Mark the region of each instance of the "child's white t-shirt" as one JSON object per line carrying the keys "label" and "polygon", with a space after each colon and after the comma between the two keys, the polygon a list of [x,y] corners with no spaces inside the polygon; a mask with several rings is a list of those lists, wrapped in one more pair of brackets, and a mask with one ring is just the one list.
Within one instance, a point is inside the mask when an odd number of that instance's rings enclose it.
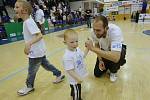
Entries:
{"label": "child's white t-shirt", "polygon": [[84,62],[84,54],[78,47],[75,51],[71,51],[67,49],[65,51],[63,58],[63,64],[64,68],[66,71],[68,79],[70,83],[70,84],[75,85],[73,84],[77,84],[77,81],[71,76],[67,73],[67,70],[71,70],[74,69],[75,71],[80,77],[85,78],[86,77],[88,73],[87,74],[86,68]]}
{"label": "child's white t-shirt", "polygon": [[[40,30],[33,19],[32,18],[31,16],[30,18],[29,18],[23,22],[23,33],[24,39],[26,43],[32,40],[36,34],[40,32]],[[34,58],[43,57],[46,53],[46,48],[45,43],[43,39],[41,39],[41,40],[33,44],[32,44],[29,55],[27,56],[30,58]]]}

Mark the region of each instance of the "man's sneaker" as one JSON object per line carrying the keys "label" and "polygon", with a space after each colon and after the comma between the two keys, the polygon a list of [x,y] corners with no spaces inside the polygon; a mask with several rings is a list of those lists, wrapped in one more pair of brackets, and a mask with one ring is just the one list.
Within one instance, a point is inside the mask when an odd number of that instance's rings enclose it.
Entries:
{"label": "man's sneaker", "polygon": [[31,88],[25,87],[23,88],[18,91],[17,90],[18,95],[23,96],[28,94],[32,91],[34,91],[34,88]]}
{"label": "man's sneaker", "polygon": [[111,82],[115,82],[117,79],[117,73],[110,73],[110,80]]}
{"label": "man's sneaker", "polygon": [[55,84],[62,82],[65,77],[65,75],[60,75],[62,76],[56,77],[56,79],[52,82]]}

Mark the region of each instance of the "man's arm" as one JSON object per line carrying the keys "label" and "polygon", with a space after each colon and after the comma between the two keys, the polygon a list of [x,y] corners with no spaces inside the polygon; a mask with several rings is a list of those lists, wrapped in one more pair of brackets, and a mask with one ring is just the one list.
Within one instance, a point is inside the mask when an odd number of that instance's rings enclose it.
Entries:
{"label": "man's arm", "polygon": [[94,47],[90,50],[94,52],[99,56],[108,60],[112,61],[116,63],[119,61],[121,52],[119,51],[105,51],[95,47]]}
{"label": "man's arm", "polygon": [[[95,43],[95,47],[101,49],[99,43]],[[100,55],[99,55],[97,55],[97,56],[100,62],[102,59]]]}
{"label": "man's arm", "polygon": [[116,63],[119,61],[121,52],[117,51],[105,51],[100,49],[99,47],[95,46],[94,48],[93,43],[91,40],[88,40],[86,43],[86,47],[90,50],[94,52],[99,56],[97,57],[101,57],[107,59]]}
{"label": "man's arm", "polygon": [[[103,61],[102,62],[102,57],[101,56],[97,54],[97,55],[99,62],[99,69],[102,71],[106,69]],[[101,48],[98,42],[96,44],[95,42],[95,47],[101,49]]]}

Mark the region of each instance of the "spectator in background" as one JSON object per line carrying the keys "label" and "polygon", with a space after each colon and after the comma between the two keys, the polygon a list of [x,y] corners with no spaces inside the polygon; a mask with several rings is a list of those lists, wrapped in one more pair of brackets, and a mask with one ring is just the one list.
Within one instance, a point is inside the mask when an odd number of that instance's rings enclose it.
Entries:
{"label": "spectator in background", "polygon": [[[35,20],[38,26],[41,31],[42,34],[45,34],[44,29],[44,21],[45,23],[44,13],[42,9],[37,5],[34,7],[36,7]],[[41,6],[42,6],[42,5],[41,4]]]}
{"label": "spectator in background", "polygon": [[79,16],[81,17],[82,10],[81,5],[78,10],[79,12]]}
{"label": "spectator in background", "polygon": [[85,12],[86,19],[87,23],[87,27],[90,28],[91,28],[91,16],[92,10],[91,9],[87,9]]}
{"label": "spectator in background", "polygon": [[137,11],[135,17],[135,22],[138,23],[139,17],[139,11]]}
{"label": "spectator in background", "polygon": [[6,16],[9,16],[7,11],[5,7],[5,3],[4,0],[0,0],[0,15],[2,19],[3,15],[3,10],[5,12]]}

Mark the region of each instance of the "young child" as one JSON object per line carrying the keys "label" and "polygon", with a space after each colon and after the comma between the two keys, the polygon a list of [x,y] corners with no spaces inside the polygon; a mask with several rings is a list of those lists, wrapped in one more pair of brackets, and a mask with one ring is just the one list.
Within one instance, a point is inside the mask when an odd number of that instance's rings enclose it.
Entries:
{"label": "young child", "polygon": [[18,18],[22,18],[23,20],[23,34],[25,42],[25,47],[24,52],[27,56],[28,54],[29,62],[28,74],[26,82],[26,87],[23,88],[18,91],[18,94],[21,95],[25,95],[29,93],[34,90],[34,83],[35,77],[40,65],[47,70],[53,72],[53,76],[54,75],[56,76],[56,80],[52,81],[55,83],[58,83],[62,81],[63,80],[65,76],[60,73],[62,72],[57,69],[51,64],[49,62],[46,58],[45,54],[46,50],[45,44],[41,34],[40,29],[39,29],[34,21],[30,15],[32,11],[32,7],[31,7],[30,3],[24,0],[17,0],[16,4],[15,2],[15,7],[14,9]]}
{"label": "young child", "polygon": [[74,100],[82,100],[81,97],[81,84],[83,80],[87,75],[87,73],[85,67],[84,61],[83,61],[88,52],[88,49],[86,49],[84,53],[82,52],[78,46],[78,35],[75,30],[71,29],[69,29],[64,32],[64,43],[66,44],[67,48],[65,51],[63,58],[63,62],[64,68],[65,69],[70,83],[71,91],[71,95],[73,99]]}

